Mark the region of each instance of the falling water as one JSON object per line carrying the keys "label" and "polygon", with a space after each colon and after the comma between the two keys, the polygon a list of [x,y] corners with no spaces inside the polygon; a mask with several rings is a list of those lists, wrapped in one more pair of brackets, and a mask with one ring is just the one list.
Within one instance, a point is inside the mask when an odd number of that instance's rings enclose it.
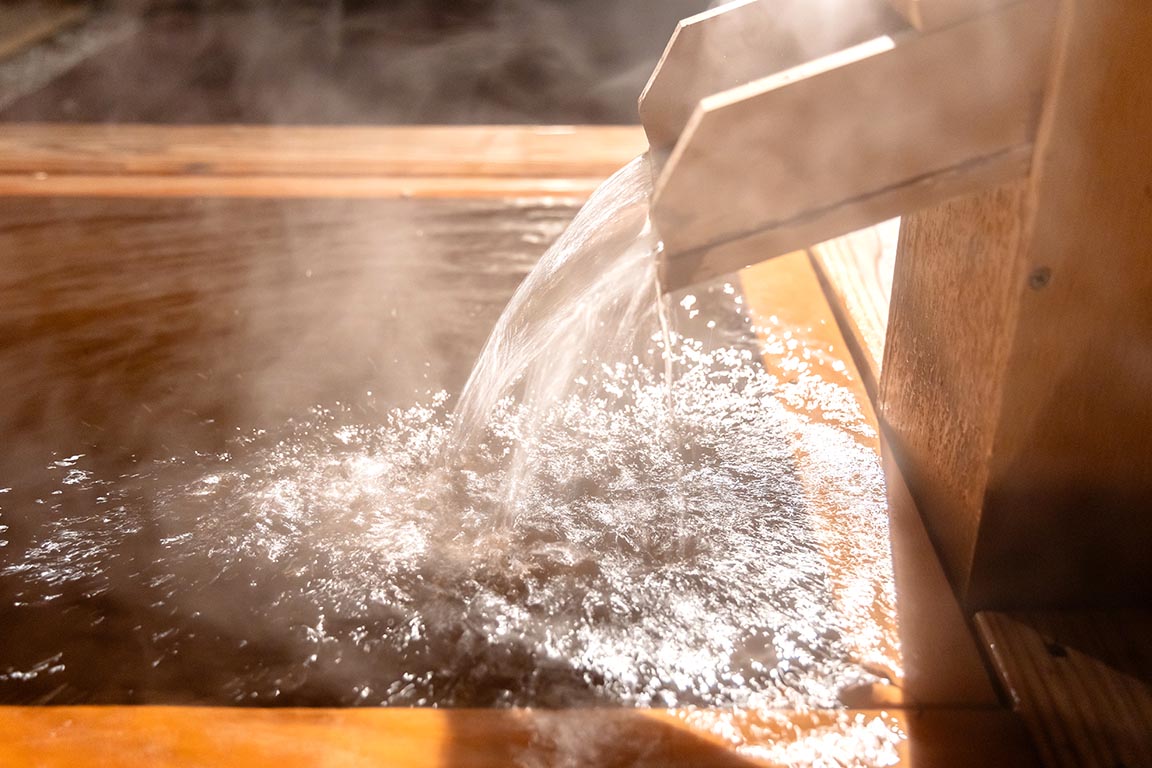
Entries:
{"label": "falling water", "polygon": [[502,517],[513,516],[520,500],[529,456],[548,412],[604,366],[631,359],[639,346],[648,344],[646,332],[654,307],[651,286],[655,284],[655,252],[658,244],[648,219],[650,176],[646,159],[640,156],[616,173],[597,190],[516,291],[489,338],[469,378],[456,409],[454,431],[448,446],[452,461],[466,460],[501,402],[517,402],[524,428],[509,457]]}

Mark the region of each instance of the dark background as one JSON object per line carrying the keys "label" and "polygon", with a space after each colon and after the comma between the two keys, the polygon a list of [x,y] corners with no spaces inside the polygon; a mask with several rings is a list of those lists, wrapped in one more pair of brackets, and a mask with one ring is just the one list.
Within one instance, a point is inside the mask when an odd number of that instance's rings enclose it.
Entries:
{"label": "dark background", "polygon": [[331,0],[312,2],[140,1],[94,3],[89,17],[21,55],[25,90],[0,102],[0,121],[305,124],[635,123],[637,99],[678,20],[706,8],[706,0]]}

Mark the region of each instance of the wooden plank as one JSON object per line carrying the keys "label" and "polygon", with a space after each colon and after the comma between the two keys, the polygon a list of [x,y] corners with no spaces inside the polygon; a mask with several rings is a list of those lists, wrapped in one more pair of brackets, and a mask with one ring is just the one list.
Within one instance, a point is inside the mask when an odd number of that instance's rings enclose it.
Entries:
{"label": "wooden plank", "polygon": [[833,311],[851,349],[870,398],[876,403],[887,327],[892,275],[899,224],[898,220],[891,221],[813,246],[809,252]]}
{"label": "wooden plank", "polygon": [[284,176],[161,176],[143,175],[1,174],[0,179],[0,197],[122,197],[145,198],[194,197],[317,198],[441,198],[552,197],[571,199],[584,199],[605,180],[606,176],[545,177],[477,176],[394,176],[372,177]]}
{"label": "wooden plank", "polygon": [[51,35],[64,27],[75,23],[84,18],[91,12],[87,4],[64,2],[32,2],[24,1],[0,5],[0,60],[7,58]]}
{"label": "wooden plank", "polygon": [[937,29],[960,22],[979,14],[1007,4],[1015,0],[888,0],[889,5],[900,13],[918,29],[925,30]]}
{"label": "wooden plank", "polygon": [[1109,768],[1152,765],[1152,615],[1096,613],[1013,613],[983,612],[977,615],[977,624],[1002,680],[1027,724],[1045,764],[1050,768]]}
{"label": "wooden plank", "polygon": [[596,710],[570,711],[389,709],[329,710],[166,707],[0,707],[0,763],[9,768],[117,768],[126,764],[145,764],[155,768],[190,768],[271,765],[287,768],[432,767],[503,768],[510,765],[584,765],[671,768],[678,766],[782,766],[823,757],[872,755],[886,764],[920,768],[946,768],[976,765],[1035,766],[1034,758],[1017,723],[1008,713],[956,711],[893,713],[877,710],[814,711],[806,713],[688,710]]}
{"label": "wooden plank", "polygon": [[1026,172],[1035,131],[1035,106],[1044,89],[1051,32],[1051,2],[1031,0],[944,30],[892,41],[890,51],[881,40],[847,53],[829,70],[794,79],[787,72],[704,100],[662,172],[655,191],[653,216],[666,242],[667,279],[674,285],[738,267],[723,244],[756,236],[766,258],[837,236],[891,217],[1004,181]]}
{"label": "wooden plank", "polygon": [[1018,249],[1023,224],[1019,212],[1028,188],[1023,179],[987,193],[950,202],[934,210],[912,214],[902,220],[880,392],[881,416],[887,428],[889,440],[955,587],[964,595],[978,532],[987,472],[986,460],[999,407],[997,384],[1008,362],[1010,328],[1024,271],[1018,261],[1004,256]]}
{"label": "wooden plank", "polygon": [[658,152],[670,152],[702,98],[768,76],[881,35],[892,33],[900,28],[896,18],[882,3],[854,0],[737,0],[680,21],[639,101],[639,113],[651,146]]}
{"label": "wooden plank", "polygon": [[86,176],[305,177],[428,177],[541,178],[606,177],[647,148],[643,130],[636,126],[474,126],[347,127],[9,124],[0,126],[0,174],[15,176],[38,174]]}
{"label": "wooden plank", "polygon": [[[1056,84],[1038,144],[1031,195],[1029,237],[1020,256],[1028,277],[1017,283],[1020,305],[989,467],[986,523],[976,555],[976,592],[987,606],[1021,601],[1071,605],[1148,604],[1152,601],[1152,574],[1147,557],[1152,550],[1152,432],[1152,369],[1148,363],[1152,342],[1152,265],[1147,248],[1152,239],[1152,153],[1147,142],[1152,128],[1152,6],[1141,0],[1119,0],[1107,3],[1075,0],[1065,4]],[[1022,557],[1031,557],[1027,573],[1016,567]]]}
{"label": "wooden plank", "polygon": [[974,608],[1139,605],[1152,600],[1152,575],[1146,553],[1152,550],[1152,523],[1146,512],[1152,496],[1152,374],[1145,362],[1152,342],[1152,265],[1146,254],[1152,231],[1152,162],[1146,143],[1152,115],[1152,8],[1135,0],[1104,5],[1077,0],[1064,4],[1052,94],[1042,119],[1032,181],[907,218],[901,240],[882,390],[882,411],[909,482],[966,604]]}

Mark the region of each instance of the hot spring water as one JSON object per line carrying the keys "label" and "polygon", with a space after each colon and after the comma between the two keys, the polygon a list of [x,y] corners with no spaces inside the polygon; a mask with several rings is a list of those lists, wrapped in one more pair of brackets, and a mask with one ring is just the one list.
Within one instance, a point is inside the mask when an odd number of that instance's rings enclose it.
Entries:
{"label": "hot spring water", "polygon": [[[277,431],[238,436],[226,452],[179,455],[116,478],[100,477],[82,456],[59,456],[50,465],[60,491],[89,512],[56,520],[23,551],[3,562],[3,575],[28,613],[22,642],[44,649],[36,661],[0,669],[0,697],[5,701],[133,701],[353,705],[573,705],[832,707],[844,688],[878,680],[869,670],[892,663],[892,601],[882,474],[874,451],[860,440],[870,429],[851,396],[819,377],[815,359],[790,331],[752,314],[731,280],[656,301],[655,236],[647,225],[648,171],[639,159],[604,184],[525,280],[501,317],[456,404],[444,393],[368,424],[349,406],[318,407]],[[70,612],[76,631],[37,636],[38,619]],[[109,648],[101,665],[77,663],[72,644]],[[780,371],[761,365],[764,348],[786,363]],[[132,559],[135,542],[146,542],[160,554]],[[826,551],[834,551],[841,568],[830,568]]]}

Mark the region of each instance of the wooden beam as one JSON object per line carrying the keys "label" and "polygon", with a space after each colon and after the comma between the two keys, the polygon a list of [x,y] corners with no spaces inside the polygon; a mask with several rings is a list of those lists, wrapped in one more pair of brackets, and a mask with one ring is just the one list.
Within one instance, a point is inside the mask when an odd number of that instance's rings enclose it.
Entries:
{"label": "wooden beam", "polygon": [[929,768],[994,764],[1000,768],[1035,768],[1034,758],[1019,725],[1010,712],[935,710],[888,713],[880,710],[819,710],[801,713],[771,711],[591,709],[583,710],[291,709],[115,706],[111,707],[0,707],[0,763],[7,768],[114,768],[138,764],[158,768],[224,768],[273,765],[283,768],[437,768],[504,768],[511,765],[589,765],[676,768],[795,766],[795,756],[879,753],[894,766]]}
{"label": "wooden beam", "polygon": [[469,194],[583,194],[647,148],[642,129],[631,126],[310,127],[11,124],[0,126],[0,195],[126,195],[341,196],[343,188],[351,196],[447,195],[455,188]]}
{"label": "wooden beam", "polygon": [[904,462],[906,474],[963,600],[972,608],[1146,605],[1152,598],[1152,573],[1146,560],[1152,544],[1152,402],[1152,302],[1152,259],[1152,153],[1147,150],[1152,110],[1152,7],[1140,0],[1067,0],[1063,5],[1052,84],[1039,133],[1031,180],[905,219],[893,295],[893,309],[881,391],[882,414]]}
{"label": "wooden beam", "polygon": [[1027,193],[1027,181],[1020,180],[986,193],[953,201],[937,208],[903,217],[900,236],[880,391],[880,410],[894,452],[922,512],[927,516],[929,531],[958,592],[965,596],[980,521],[978,512],[987,480],[986,463],[998,410],[998,385],[1007,362],[1010,330],[1019,283],[1026,278],[1019,261],[1005,256],[1016,251],[1021,237],[1020,209]]}
{"label": "wooden beam", "polygon": [[727,245],[755,238],[762,258],[768,258],[1021,175],[1027,171],[1036,125],[1036,110],[1046,83],[1053,5],[1047,0],[1029,0],[937,32],[870,42],[798,73],[784,73],[703,100],[659,177],[655,191],[653,216],[666,244],[665,277],[671,288],[743,266]]}
{"label": "wooden beam", "polygon": [[585,199],[604,181],[607,175],[568,177],[456,176],[412,176],[352,177],[328,176],[187,176],[39,174],[0,174],[0,197],[129,197],[152,198],[178,197],[341,198],[458,198],[555,197],[569,199]]}

